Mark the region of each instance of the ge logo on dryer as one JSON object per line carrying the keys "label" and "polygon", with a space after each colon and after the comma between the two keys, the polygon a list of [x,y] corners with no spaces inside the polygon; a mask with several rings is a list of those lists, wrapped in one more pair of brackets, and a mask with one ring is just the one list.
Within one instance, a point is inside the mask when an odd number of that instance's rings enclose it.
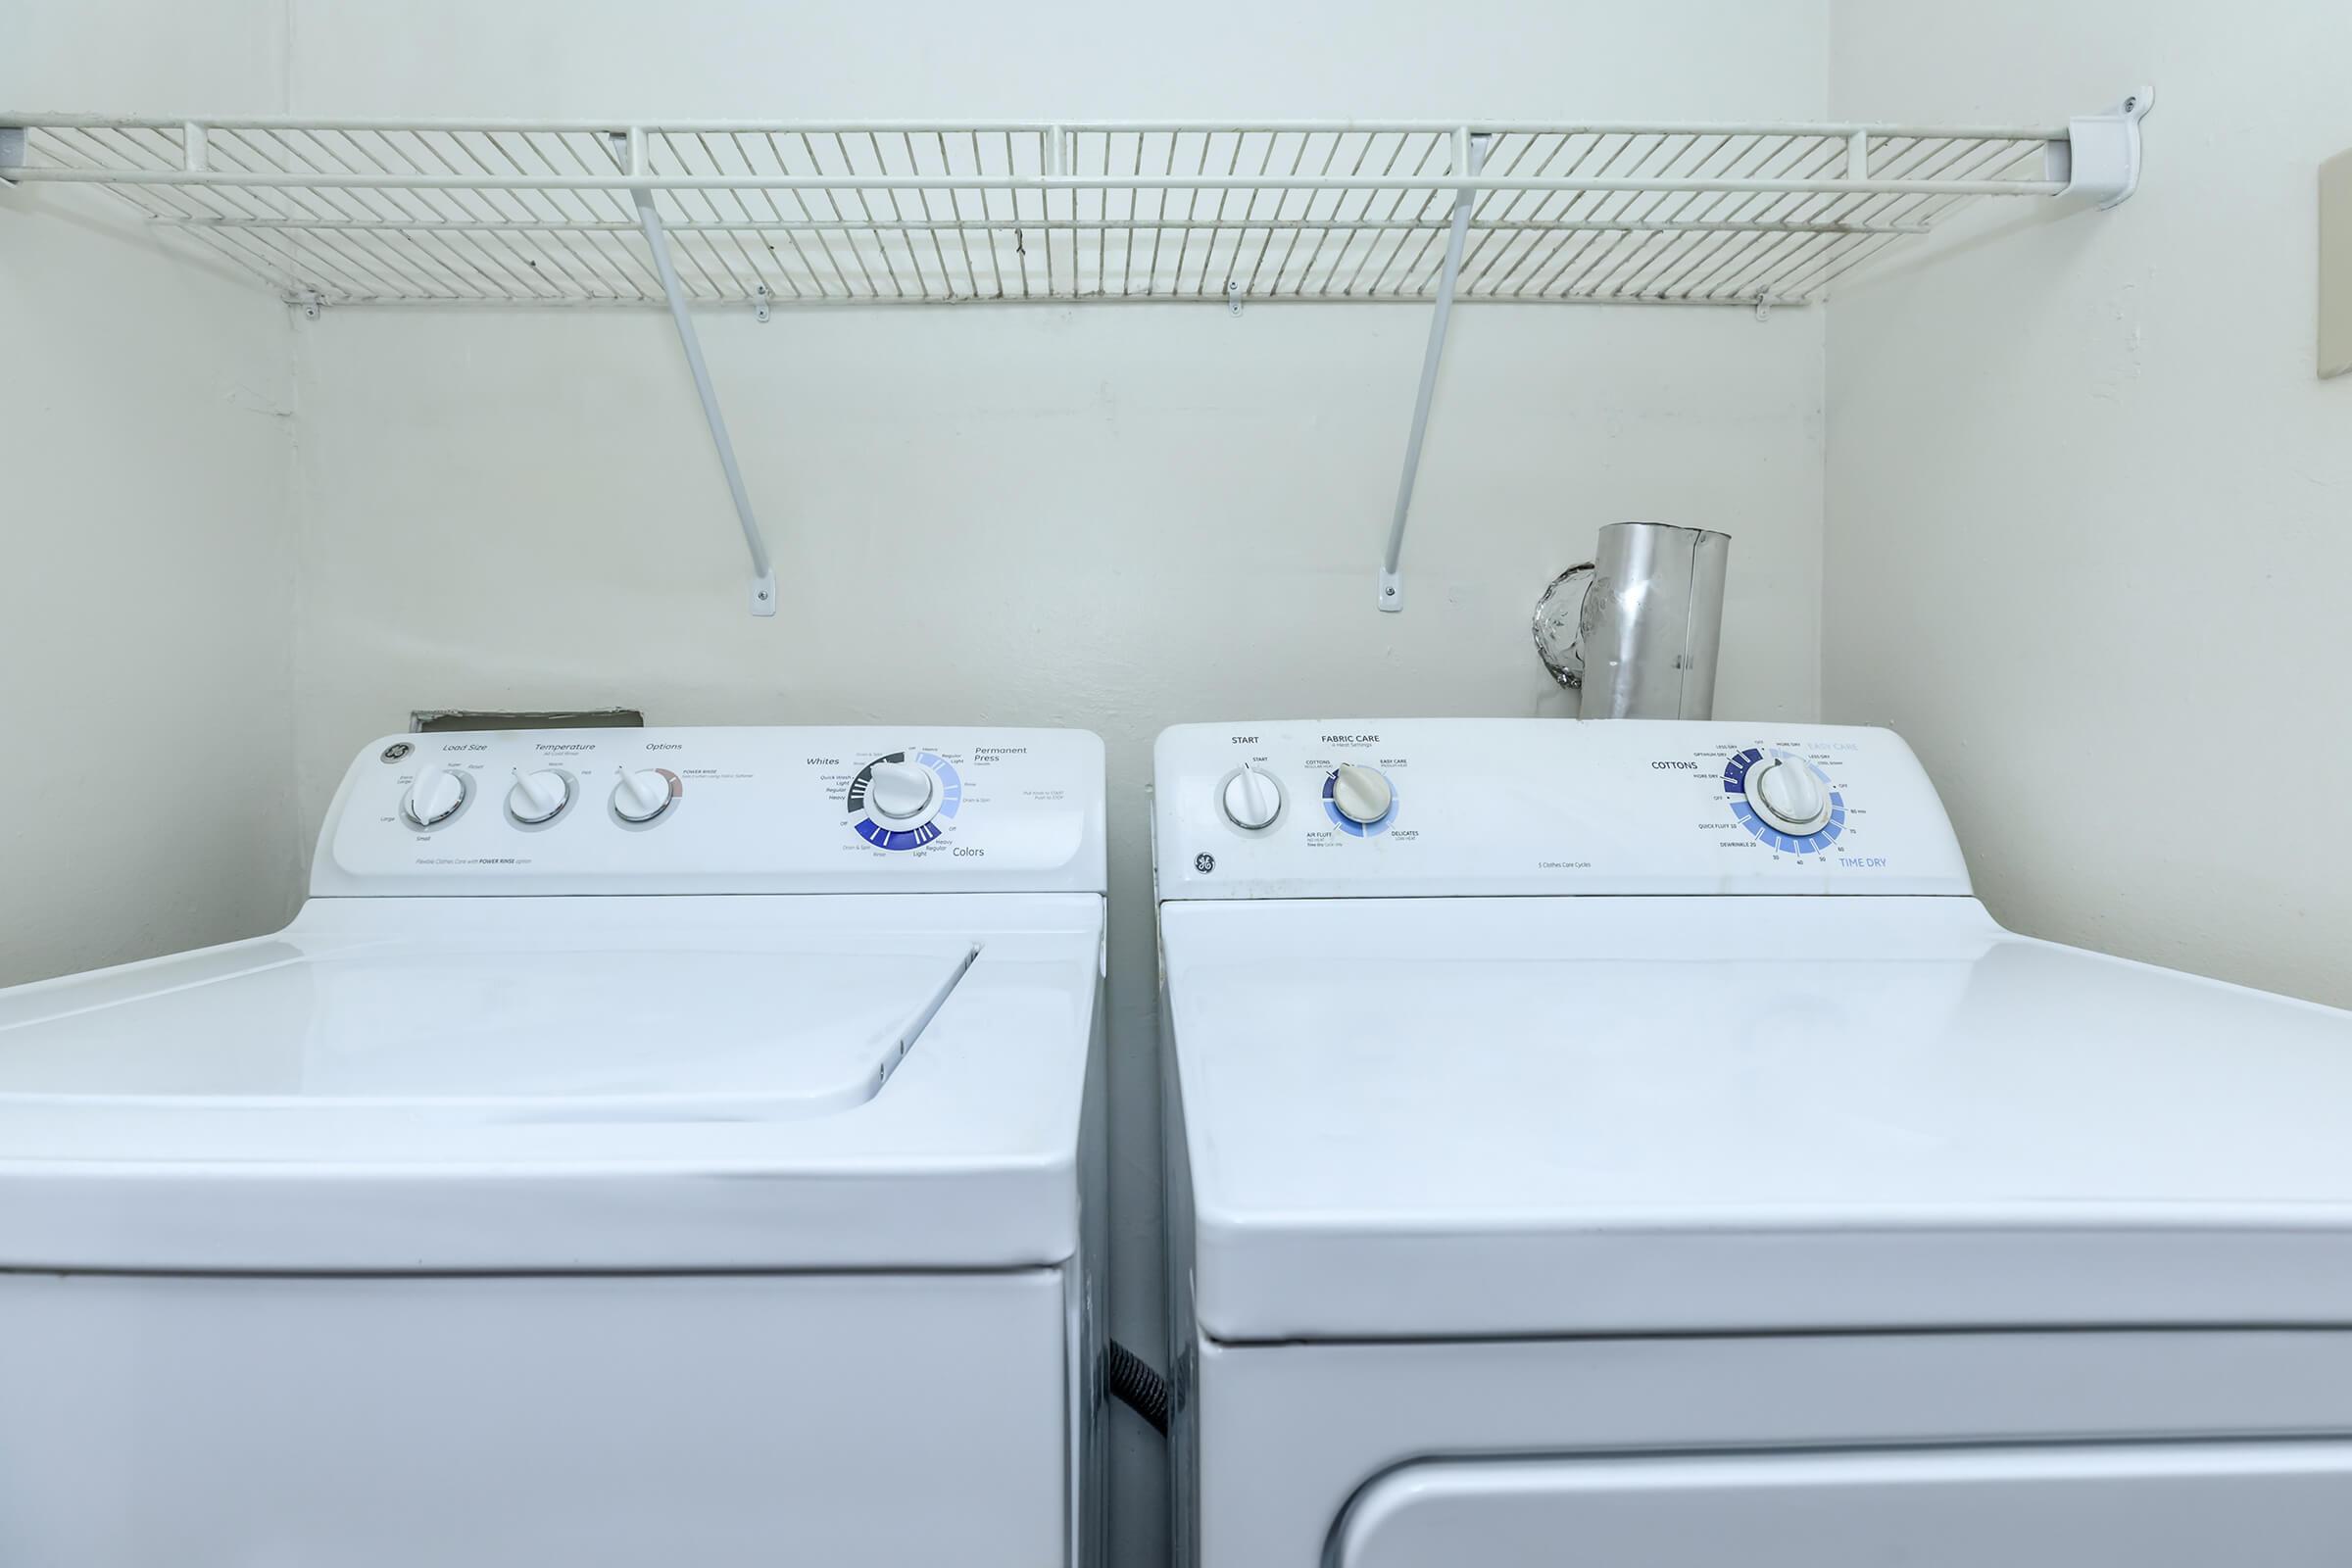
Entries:
{"label": "ge logo on dryer", "polygon": [[1213,872],[1215,865],[1215,859],[1212,854],[1202,852],[1196,856],[1194,863],[1197,872],[1203,874],[1208,874]]}

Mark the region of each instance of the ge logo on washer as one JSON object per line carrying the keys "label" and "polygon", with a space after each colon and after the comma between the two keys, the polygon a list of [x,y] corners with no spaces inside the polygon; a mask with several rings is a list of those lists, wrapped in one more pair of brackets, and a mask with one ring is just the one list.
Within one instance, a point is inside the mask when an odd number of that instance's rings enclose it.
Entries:
{"label": "ge logo on washer", "polygon": [[1194,863],[1198,873],[1206,874],[1213,872],[1215,864],[1215,860],[1213,855],[1204,852],[1197,855]]}

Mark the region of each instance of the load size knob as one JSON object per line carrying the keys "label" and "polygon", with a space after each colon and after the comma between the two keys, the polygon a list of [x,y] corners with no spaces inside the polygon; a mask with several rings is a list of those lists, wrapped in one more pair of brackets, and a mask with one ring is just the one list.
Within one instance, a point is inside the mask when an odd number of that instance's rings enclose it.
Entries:
{"label": "load size knob", "polygon": [[1784,834],[1802,839],[1828,824],[1833,808],[1829,790],[1817,772],[1801,760],[1775,756],[1748,772],[1743,790],[1751,808],[1765,823]]}
{"label": "load size knob", "polygon": [[1330,796],[1331,805],[1346,819],[1360,826],[1370,826],[1386,817],[1394,805],[1394,789],[1387,777],[1376,769],[1348,763],[1338,766],[1334,775]]}
{"label": "load size knob", "polygon": [[402,805],[402,814],[410,826],[422,830],[428,830],[450,821],[464,807],[469,798],[471,785],[467,774],[439,764],[427,764],[419,770],[405,796]]}

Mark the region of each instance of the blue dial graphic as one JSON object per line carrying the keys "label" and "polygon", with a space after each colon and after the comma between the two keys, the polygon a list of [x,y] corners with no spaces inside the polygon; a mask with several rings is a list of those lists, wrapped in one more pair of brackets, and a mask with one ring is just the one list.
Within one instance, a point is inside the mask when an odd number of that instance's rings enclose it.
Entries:
{"label": "blue dial graphic", "polygon": [[[1730,758],[1723,774],[1724,786],[1734,817],[1755,838],[1781,852],[1798,855],[1817,854],[1835,843],[1843,832],[1847,816],[1843,795],[1818,766],[1792,754],[1775,749],[1749,748]],[[1828,819],[1808,834],[1791,835],[1764,819],[1751,805],[1747,785],[1751,772],[1760,774],[1765,766],[1775,763],[1807,769],[1827,792]]]}
{"label": "blue dial graphic", "polygon": [[[947,822],[956,814],[961,801],[961,780],[954,765],[936,753],[911,749],[872,760],[859,771],[848,786],[847,803],[857,834],[872,846],[888,851],[912,851],[930,844],[943,836]],[[935,805],[930,815],[921,821],[895,825],[876,818],[867,806],[874,768],[887,764],[909,764],[927,769],[934,777]]]}
{"label": "blue dial graphic", "polygon": [[1327,773],[1321,786],[1320,795],[1325,811],[1334,825],[1346,835],[1369,838],[1385,831],[1393,824],[1397,812],[1398,799],[1390,780],[1390,797],[1387,808],[1379,817],[1369,822],[1358,823],[1342,812],[1335,798],[1340,771],[1335,768]]}

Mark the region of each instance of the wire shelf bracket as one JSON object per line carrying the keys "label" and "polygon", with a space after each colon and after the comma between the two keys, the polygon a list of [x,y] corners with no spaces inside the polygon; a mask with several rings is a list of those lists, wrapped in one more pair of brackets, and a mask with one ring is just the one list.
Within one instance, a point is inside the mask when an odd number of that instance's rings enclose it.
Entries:
{"label": "wire shelf bracket", "polygon": [[[1399,560],[1454,296],[1456,292],[1470,218],[1477,199],[1476,185],[1464,184],[1454,200],[1433,309],[1430,328],[1386,551],[1376,584],[1376,608],[1385,612],[1401,612],[1403,605]],[[1454,167],[1474,177],[1483,170],[1493,137],[1464,132],[1455,147]]]}
{"label": "wire shelf bracket", "polygon": [[[777,586],[773,564],[744,482],[734,449],[690,312],[688,295],[680,281],[653,190],[643,184],[630,190],[644,238],[666,301],[751,560],[750,612],[754,616],[772,617],[776,611]],[[642,132],[634,130],[608,138],[614,157],[631,172],[643,172],[645,162]],[[764,286],[758,295],[757,318],[763,321],[768,317]]]}
{"label": "wire shelf bracket", "polygon": [[2145,87],[2113,109],[2051,126],[1939,126],[1891,123],[1060,121],[835,122],[190,118],[0,112],[0,184],[93,184],[128,203],[160,229],[258,278],[305,312],[351,305],[666,308],[676,327],[754,567],[753,612],[774,613],[775,577],[691,318],[694,306],[774,309],[1014,302],[1141,302],[1428,304],[1433,318],[1375,602],[1399,611],[1403,539],[1452,307],[1462,303],[1773,308],[1818,302],[1847,273],[1978,198],[2069,197],[2113,207],[2138,186]]}

